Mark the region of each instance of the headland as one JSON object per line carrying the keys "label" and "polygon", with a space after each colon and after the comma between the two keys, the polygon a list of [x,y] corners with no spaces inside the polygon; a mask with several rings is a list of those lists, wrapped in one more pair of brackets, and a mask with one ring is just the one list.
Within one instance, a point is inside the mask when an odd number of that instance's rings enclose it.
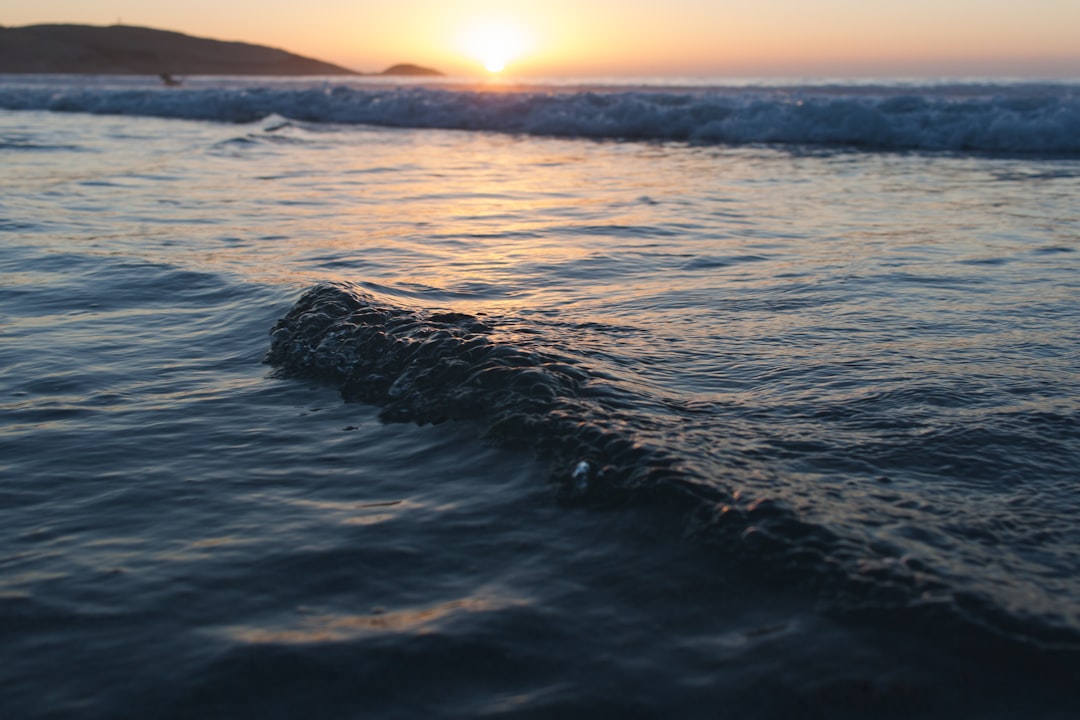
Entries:
{"label": "headland", "polygon": [[168,75],[252,75],[283,76],[324,75],[377,75],[440,76],[439,71],[410,64],[395,65],[380,73],[362,73],[341,66],[266,46],[196,37],[176,32],[124,25],[100,26],[65,24],[47,24],[12,28],[0,27],[0,73]]}

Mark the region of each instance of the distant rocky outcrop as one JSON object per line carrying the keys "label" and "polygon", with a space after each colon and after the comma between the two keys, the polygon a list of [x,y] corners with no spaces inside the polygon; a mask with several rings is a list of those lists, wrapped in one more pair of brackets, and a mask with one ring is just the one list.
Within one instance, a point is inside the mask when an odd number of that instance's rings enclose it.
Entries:
{"label": "distant rocky outcrop", "polygon": [[[64,24],[60,25],[38,25],[14,28],[0,27],[0,73],[63,73],[177,75],[359,75],[363,74],[340,66],[269,47],[239,42],[230,42],[194,37],[180,33],[133,26],[116,25],[108,27]],[[380,75],[440,75],[436,71],[412,65],[394,65]]]}
{"label": "distant rocky outcrop", "polygon": [[395,64],[378,74],[388,76],[425,76],[429,77],[436,76],[443,76],[443,73],[433,69],[410,64]]}

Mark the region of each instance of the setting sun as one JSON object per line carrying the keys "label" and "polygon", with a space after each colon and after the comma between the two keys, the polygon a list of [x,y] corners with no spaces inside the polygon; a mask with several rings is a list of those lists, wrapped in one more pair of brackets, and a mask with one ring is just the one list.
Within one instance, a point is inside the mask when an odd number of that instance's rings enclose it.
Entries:
{"label": "setting sun", "polygon": [[459,33],[459,48],[470,57],[480,62],[488,72],[498,73],[504,70],[509,62],[522,56],[528,51],[530,43],[525,33],[519,26],[504,20],[496,21],[492,20],[470,25]]}

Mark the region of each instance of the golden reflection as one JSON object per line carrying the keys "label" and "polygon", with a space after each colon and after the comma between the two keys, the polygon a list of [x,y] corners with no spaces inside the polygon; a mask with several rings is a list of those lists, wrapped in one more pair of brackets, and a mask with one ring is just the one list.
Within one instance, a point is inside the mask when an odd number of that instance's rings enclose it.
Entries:
{"label": "golden reflection", "polygon": [[302,498],[290,498],[283,501],[294,506],[322,511],[339,517],[343,525],[374,525],[395,519],[401,511],[422,508],[424,504],[405,500],[343,502],[333,501],[324,501]]}
{"label": "golden reflection", "polygon": [[373,633],[426,633],[442,620],[461,613],[493,612],[511,606],[524,604],[523,601],[514,601],[473,598],[465,598],[429,607],[388,612],[377,609],[368,614],[352,615],[328,613],[303,616],[292,626],[275,628],[242,626],[226,628],[225,633],[234,640],[252,644],[313,644],[350,641]]}
{"label": "golden reflection", "polygon": [[216,548],[227,547],[237,545],[251,545],[254,541],[248,538],[229,536],[223,536],[194,541],[191,545],[192,548]]}

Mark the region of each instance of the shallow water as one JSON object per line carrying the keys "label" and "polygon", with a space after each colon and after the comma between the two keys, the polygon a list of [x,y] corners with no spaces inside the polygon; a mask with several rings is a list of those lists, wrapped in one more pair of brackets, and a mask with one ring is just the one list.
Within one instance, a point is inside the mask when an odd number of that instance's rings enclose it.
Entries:
{"label": "shallow water", "polygon": [[[1078,260],[1080,164],[1072,157],[874,152],[828,146],[690,145],[301,122],[274,116],[249,124],[25,111],[0,113],[0,363],[0,659],[5,717],[380,715],[714,717],[719,710],[749,717],[1070,716],[1080,639],[1080,536],[1074,524],[1080,444]],[[380,353],[321,344],[326,322],[296,316],[296,337],[315,337],[264,364],[272,329],[304,290],[320,282],[352,304],[326,320],[357,323],[356,307],[375,308],[358,332],[380,333]],[[477,379],[493,362],[510,367],[496,383]],[[572,471],[584,459],[593,473],[580,487]]]}

